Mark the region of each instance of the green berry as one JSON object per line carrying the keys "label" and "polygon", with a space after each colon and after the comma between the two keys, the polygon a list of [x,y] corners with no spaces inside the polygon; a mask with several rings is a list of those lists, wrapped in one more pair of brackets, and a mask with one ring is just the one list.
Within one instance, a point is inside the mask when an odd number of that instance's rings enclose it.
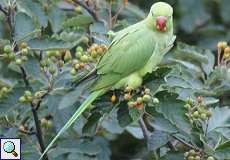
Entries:
{"label": "green berry", "polygon": [[8,57],[10,60],[14,60],[16,56],[14,52],[12,52],[8,54]]}
{"label": "green berry", "polygon": [[195,118],[198,118],[199,116],[199,112],[197,111],[196,110],[193,114],[194,119]]}
{"label": "green berry", "polygon": [[28,91],[24,91],[26,92],[24,93],[26,97],[28,97],[32,96],[32,95],[31,91],[27,90]]}
{"label": "green berry", "polygon": [[131,101],[129,102],[128,103],[128,107],[130,108],[134,107],[135,103],[136,102]]}
{"label": "green berry", "polygon": [[67,62],[69,62],[72,58],[71,52],[67,50],[65,53],[64,60]]}
{"label": "green berry", "polygon": [[4,52],[9,53],[13,51],[11,46],[10,45],[6,45],[4,48]]}
{"label": "green berry", "polygon": [[202,120],[206,120],[207,119],[207,115],[204,113],[203,112],[200,116],[200,117]]}
{"label": "green berry", "polygon": [[200,156],[196,156],[195,159],[196,160],[201,160]]}
{"label": "green berry", "polygon": [[124,97],[125,100],[130,100],[132,98],[130,94],[125,94]]}
{"label": "green berry", "polygon": [[191,107],[191,105],[189,104],[185,104],[184,107],[188,109],[192,108]]}
{"label": "green berry", "polygon": [[73,76],[75,76],[77,73],[75,69],[73,67],[70,71],[70,74]]}
{"label": "green berry", "polygon": [[21,103],[25,103],[26,102],[26,98],[27,97],[23,96],[19,98],[19,102]]}
{"label": "green berry", "polygon": [[210,156],[206,159],[209,160],[215,160],[214,157]]}
{"label": "green berry", "polygon": [[49,71],[52,75],[56,73],[56,67],[51,67],[50,66]]}
{"label": "green berry", "polygon": [[89,57],[86,55],[84,55],[80,58],[82,62],[87,63],[89,61]]}
{"label": "green berry", "polygon": [[27,55],[28,53],[28,49],[27,48],[23,48],[21,51],[22,56],[23,55]]}
{"label": "green berry", "polygon": [[192,98],[187,98],[186,103],[192,105],[193,103],[193,102]]}
{"label": "green berry", "polygon": [[4,94],[8,93],[9,89],[7,87],[3,87],[1,90],[1,93]]}
{"label": "green berry", "polygon": [[197,154],[196,153],[195,150],[191,150],[190,149],[189,154],[193,156]]}
{"label": "green berry", "polygon": [[185,152],[184,155],[186,157],[190,156],[189,155],[189,152]]}
{"label": "green berry", "polygon": [[146,88],[144,92],[146,94],[150,94],[151,93],[150,89]]}
{"label": "green berry", "polygon": [[17,65],[21,65],[22,63],[22,59],[16,59],[16,61],[15,61]]}
{"label": "green berry", "polygon": [[189,156],[188,159],[189,160],[195,160],[193,156]]}
{"label": "green berry", "polygon": [[150,102],[152,98],[151,97],[150,95],[146,94],[143,96],[143,101],[146,102]]}
{"label": "green berry", "polygon": [[81,13],[82,11],[80,6],[75,7],[74,9],[77,13]]}
{"label": "green berry", "polygon": [[159,104],[159,102],[160,102],[158,98],[153,98],[153,103],[155,104]]}
{"label": "green berry", "polygon": [[137,103],[142,103],[143,102],[143,98],[142,97],[138,97],[137,99]]}
{"label": "green berry", "polygon": [[76,52],[81,52],[82,53],[83,52],[83,48],[80,46],[79,45],[76,49]]}
{"label": "green berry", "polygon": [[85,35],[82,39],[82,42],[86,44],[90,43],[89,42],[89,38],[86,36]]}

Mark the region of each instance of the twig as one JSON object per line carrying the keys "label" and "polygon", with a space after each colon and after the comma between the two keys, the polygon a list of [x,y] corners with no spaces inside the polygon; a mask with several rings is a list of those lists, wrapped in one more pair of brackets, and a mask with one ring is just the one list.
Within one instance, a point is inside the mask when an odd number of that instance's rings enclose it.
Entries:
{"label": "twig", "polygon": [[88,6],[82,2],[78,0],[72,0],[74,3],[79,5],[85,9],[85,11],[86,9],[88,13],[97,21],[102,21],[99,17],[97,13],[95,13],[97,12],[93,10]]}
{"label": "twig", "polygon": [[2,5],[0,5],[0,11],[3,12],[7,17],[8,13],[5,9],[4,9]]}
{"label": "twig", "polygon": [[140,119],[138,121],[143,133],[144,138],[147,140],[149,139],[149,132],[143,119],[143,117],[140,117]]}
{"label": "twig", "polygon": [[198,148],[194,146],[191,144],[190,144],[182,139],[179,138],[174,135],[171,135],[172,137],[182,143],[190,148],[192,148],[196,150],[198,150]]}
{"label": "twig", "polygon": [[[43,135],[42,132],[38,116],[37,112],[37,108],[39,108],[41,102],[37,103],[36,105],[31,102],[31,108],[35,124],[36,132],[36,134],[40,147],[42,154],[45,150],[45,148],[44,141],[42,135]],[[28,81],[26,72],[22,66],[20,66],[21,71],[22,73],[22,77],[27,88],[31,88],[30,87],[29,81]],[[48,160],[48,156],[46,154],[44,157],[45,160]]]}

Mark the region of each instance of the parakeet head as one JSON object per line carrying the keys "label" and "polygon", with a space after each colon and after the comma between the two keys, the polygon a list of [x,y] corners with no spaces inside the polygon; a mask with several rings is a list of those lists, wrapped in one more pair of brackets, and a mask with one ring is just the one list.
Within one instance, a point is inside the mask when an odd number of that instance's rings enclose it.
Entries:
{"label": "parakeet head", "polygon": [[152,21],[149,23],[153,24],[153,26],[157,31],[161,32],[165,32],[171,28],[172,22],[173,8],[168,4],[164,2],[158,2],[154,4],[153,4],[150,11],[149,15],[147,19],[148,21]]}

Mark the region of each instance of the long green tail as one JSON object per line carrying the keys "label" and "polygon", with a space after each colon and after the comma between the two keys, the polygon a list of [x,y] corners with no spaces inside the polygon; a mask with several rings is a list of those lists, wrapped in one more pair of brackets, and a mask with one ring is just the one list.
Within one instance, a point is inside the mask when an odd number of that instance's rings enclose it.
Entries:
{"label": "long green tail", "polygon": [[92,92],[89,96],[77,110],[74,114],[62,128],[58,133],[53,139],[50,143],[46,148],[45,151],[44,151],[39,159],[39,160],[43,160],[42,159],[44,156],[56,141],[69,127],[73,124],[76,120],[87,108],[98,96],[102,95],[105,91],[106,90],[102,89],[97,91]]}

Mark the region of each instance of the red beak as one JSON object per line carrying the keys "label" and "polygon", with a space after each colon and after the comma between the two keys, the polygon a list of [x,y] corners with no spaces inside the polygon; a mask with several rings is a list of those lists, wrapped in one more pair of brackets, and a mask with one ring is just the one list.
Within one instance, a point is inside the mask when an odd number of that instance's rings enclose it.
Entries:
{"label": "red beak", "polygon": [[158,16],[156,19],[156,26],[158,31],[165,31],[166,29],[166,23],[167,21],[166,17],[162,16]]}

